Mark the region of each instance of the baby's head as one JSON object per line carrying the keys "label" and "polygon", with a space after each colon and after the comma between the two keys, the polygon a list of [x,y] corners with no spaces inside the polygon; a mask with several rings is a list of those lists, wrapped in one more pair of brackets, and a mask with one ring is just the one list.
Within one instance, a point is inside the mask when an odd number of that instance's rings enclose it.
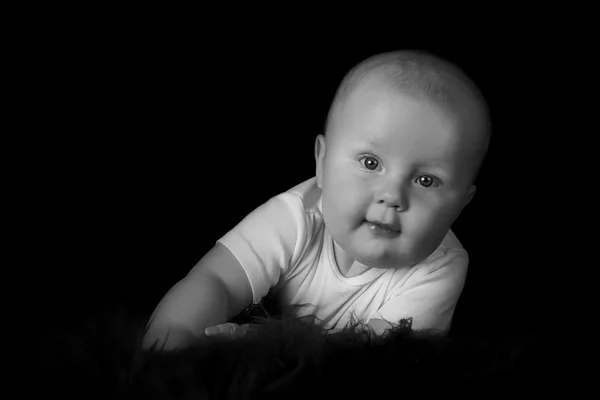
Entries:
{"label": "baby's head", "polygon": [[[455,66],[444,60],[424,52],[404,51],[378,55],[365,60],[348,73],[338,90],[328,116],[325,136],[319,135],[316,142],[317,182],[322,191],[322,210],[325,223],[336,244],[338,263],[357,261],[367,267],[380,268],[394,268],[413,265],[425,259],[437,248],[462,210],[471,200],[475,192],[474,182],[487,151],[491,129],[488,109],[484,98],[471,80]],[[376,220],[393,226],[397,233],[390,235],[382,235],[371,229],[369,222]]]}

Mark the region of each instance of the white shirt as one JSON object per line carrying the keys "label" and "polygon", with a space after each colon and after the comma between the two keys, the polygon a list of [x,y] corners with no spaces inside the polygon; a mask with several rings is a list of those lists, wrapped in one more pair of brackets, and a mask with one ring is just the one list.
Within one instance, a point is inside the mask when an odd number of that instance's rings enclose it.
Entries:
{"label": "white shirt", "polygon": [[372,319],[382,319],[398,324],[401,318],[412,317],[412,329],[436,329],[446,332],[450,329],[453,313],[464,286],[469,260],[467,253],[450,229],[438,248],[422,262],[412,267],[393,269],[370,269],[357,276],[349,278],[342,275],[335,261],[333,241],[323,221],[321,193],[314,177],[272,198],[245,217],[239,224],[218,240],[234,254],[247,274],[252,290],[253,302],[257,303],[268,294],[281,306],[308,304],[310,305],[297,311],[297,317],[313,315],[323,322],[324,329],[342,329],[353,317],[366,324]]}

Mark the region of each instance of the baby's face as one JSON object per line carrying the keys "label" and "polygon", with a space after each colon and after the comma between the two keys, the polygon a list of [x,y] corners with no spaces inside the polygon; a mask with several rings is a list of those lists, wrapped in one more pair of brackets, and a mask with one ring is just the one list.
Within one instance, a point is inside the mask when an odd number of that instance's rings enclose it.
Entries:
{"label": "baby's face", "polygon": [[[323,216],[327,227],[336,244],[336,257],[342,270],[357,261],[364,266],[374,268],[396,268],[414,265],[427,257],[438,247],[462,209],[472,198],[475,188],[468,179],[471,166],[468,160],[472,155],[473,124],[428,101],[418,99],[371,84],[358,87],[339,111],[330,131],[329,146],[326,150],[324,137],[319,135],[316,152],[317,162],[317,182],[322,191]],[[400,232],[392,235],[382,235],[373,230],[368,221],[375,220],[391,224]]]}

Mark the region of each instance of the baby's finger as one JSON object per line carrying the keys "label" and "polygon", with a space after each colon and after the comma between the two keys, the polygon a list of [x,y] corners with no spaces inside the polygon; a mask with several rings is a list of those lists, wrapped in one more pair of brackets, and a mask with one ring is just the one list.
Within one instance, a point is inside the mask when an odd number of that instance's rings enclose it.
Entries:
{"label": "baby's finger", "polygon": [[244,334],[246,334],[250,332],[256,333],[259,329],[259,325],[257,324],[245,324],[241,326],[244,330]]}
{"label": "baby's finger", "polygon": [[243,336],[244,332],[238,324],[232,323],[224,323],[226,324],[221,324],[205,328],[205,332],[206,336],[211,337],[228,337],[232,338],[239,337]]}

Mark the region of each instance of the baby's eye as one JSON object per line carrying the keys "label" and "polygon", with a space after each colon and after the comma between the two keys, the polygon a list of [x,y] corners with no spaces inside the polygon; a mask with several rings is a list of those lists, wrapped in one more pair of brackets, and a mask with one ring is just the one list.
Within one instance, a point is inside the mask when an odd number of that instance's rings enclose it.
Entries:
{"label": "baby's eye", "polygon": [[[427,175],[423,175],[417,178],[417,182],[426,188],[431,187],[431,185],[435,183],[435,178],[431,176]],[[439,184],[436,184],[438,185],[434,187],[439,187]]]}
{"label": "baby's eye", "polygon": [[[423,175],[416,178],[416,182],[426,188],[432,187],[435,182],[436,184],[436,180],[433,176],[427,175]],[[369,156],[363,156],[358,160],[366,160],[364,163],[360,162],[369,170],[374,170],[378,167],[379,163],[377,159],[373,157]],[[439,183],[433,187],[440,187]]]}
{"label": "baby's eye", "polygon": [[[364,156],[360,158],[360,160],[367,159],[367,162],[363,164],[365,165],[367,169],[372,170],[376,168],[379,163],[374,157],[366,156]],[[374,167],[373,169],[370,167]]]}

